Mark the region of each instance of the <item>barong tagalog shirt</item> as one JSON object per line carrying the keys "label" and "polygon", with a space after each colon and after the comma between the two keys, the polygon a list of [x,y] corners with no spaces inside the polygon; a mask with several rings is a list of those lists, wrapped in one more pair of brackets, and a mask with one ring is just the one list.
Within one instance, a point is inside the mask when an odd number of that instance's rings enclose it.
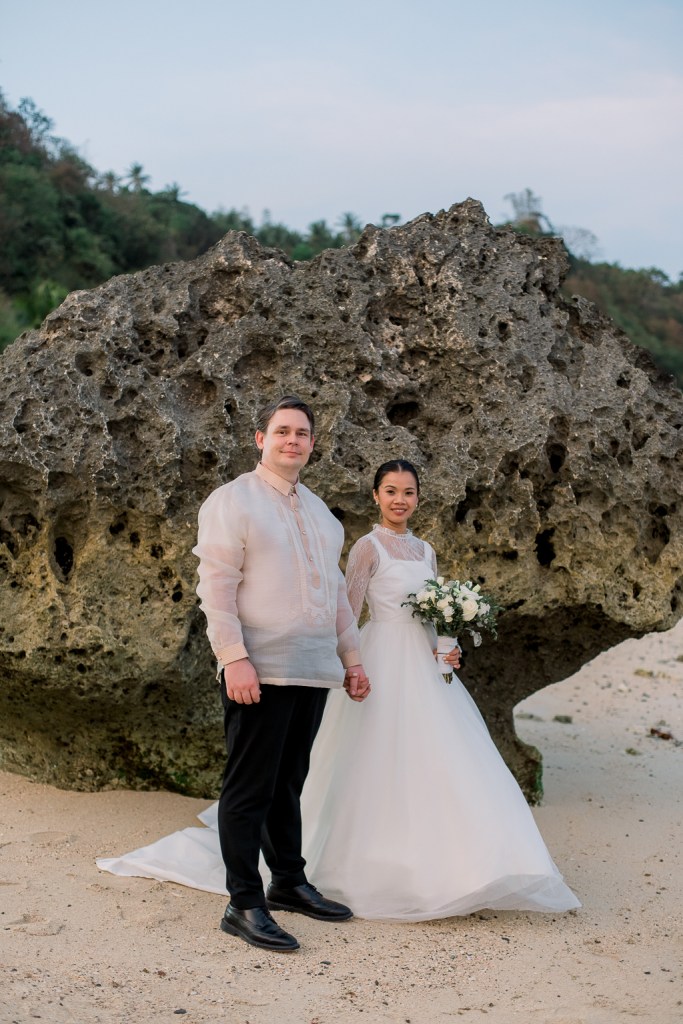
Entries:
{"label": "barong tagalog shirt", "polygon": [[358,628],[346,592],[345,580],[338,565],[344,538],[343,529],[321,499],[299,482],[294,485],[262,465],[215,490],[200,507],[198,541],[192,552],[200,559],[198,593],[207,621],[207,634],[220,668],[248,656],[261,683],[337,688],[343,684],[344,668],[360,663]]}

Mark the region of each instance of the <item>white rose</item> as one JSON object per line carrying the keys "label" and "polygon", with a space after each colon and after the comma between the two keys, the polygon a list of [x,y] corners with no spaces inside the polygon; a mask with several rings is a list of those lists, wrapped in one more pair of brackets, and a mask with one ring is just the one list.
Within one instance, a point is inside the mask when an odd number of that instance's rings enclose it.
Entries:
{"label": "white rose", "polygon": [[470,621],[476,617],[478,609],[477,601],[466,597],[461,603],[463,617],[466,622]]}
{"label": "white rose", "polygon": [[421,604],[428,600],[429,595],[428,591],[423,589],[416,594],[416,598],[417,602]]}
{"label": "white rose", "polygon": [[444,610],[452,606],[449,598],[443,598],[437,601],[437,608]]}
{"label": "white rose", "polygon": [[432,604],[436,603],[438,600],[438,596],[436,592],[432,590],[429,594],[428,599]]}

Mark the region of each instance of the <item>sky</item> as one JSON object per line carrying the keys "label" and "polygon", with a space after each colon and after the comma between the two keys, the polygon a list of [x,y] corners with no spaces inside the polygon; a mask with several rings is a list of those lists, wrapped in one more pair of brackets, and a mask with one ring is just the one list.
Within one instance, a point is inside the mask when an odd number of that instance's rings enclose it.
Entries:
{"label": "sky", "polygon": [[471,197],[481,200],[494,224],[512,216],[506,196],[529,188],[542,199],[544,212],[556,228],[585,228],[598,238],[592,257],[631,267],[659,267],[676,282],[683,268],[683,0],[374,0],[59,0],[0,0],[0,89],[11,108],[28,96],[54,121],[54,133],[70,141],[95,169],[124,175],[132,163],[142,163],[153,191],[178,183],[186,199],[209,211],[245,207],[258,224],[266,209],[273,220],[299,230],[322,218],[335,227],[343,213],[352,212],[363,222],[378,222],[384,213],[399,213],[403,221]]}

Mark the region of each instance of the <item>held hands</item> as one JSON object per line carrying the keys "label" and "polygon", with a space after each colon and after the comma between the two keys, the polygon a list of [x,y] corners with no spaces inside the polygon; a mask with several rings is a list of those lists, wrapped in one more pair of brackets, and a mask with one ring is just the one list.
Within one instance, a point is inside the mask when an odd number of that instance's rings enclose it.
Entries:
{"label": "held hands", "polygon": [[251,704],[260,702],[260,685],[255,669],[249,659],[244,658],[225,666],[223,671],[228,699],[240,704]]}
{"label": "held hands", "polygon": [[361,664],[347,667],[343,686],[349,697],[356,702],[361,702],[367,697],[371,690],[370,682]]}

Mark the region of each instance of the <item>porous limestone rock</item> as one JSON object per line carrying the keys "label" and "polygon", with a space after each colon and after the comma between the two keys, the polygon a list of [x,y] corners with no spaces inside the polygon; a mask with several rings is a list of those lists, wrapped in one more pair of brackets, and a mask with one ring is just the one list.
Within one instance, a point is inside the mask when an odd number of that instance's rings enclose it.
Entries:
{"label": "porous limestone rock", "polygon": [[16,341],[2,357],[0,528],[1,601],[0,766],[64,786],[87,789],[115,785],[173,788],[191,794],[215,794],[223,759],[221,715],[211,656],[195,593],[196,560],[192,554],[198,506],[214,487],[255,465],[254,418],[259,406],[281,393],[297,392],[318,412],[317,447],[304,479],[343,520],[349,544],[374,520],[370,488],[375,466],[391,457],[407,457],[422,470],[423,497],[413,526],[435,546],[445,575],[478,579],[507,609],[500,621],[500,639],[467,652],[465,678],[508,762],[532,801],[541,793],[540,755],[515,736],[511,710],[523,697],[565,676],[622,639],[672,627],[680,613],[683,540],[681,496],[683,396],[615,326],[584,299],[565,300],[558,290],[567,265],[560,241],[534,239],[491,226],[480,204],[471,200],[388,231],[369,226],[353,248],[328,251],[309,263],[295,263],[244,234],[229,234],[207,254],[189,263],[157,267],[70,295],[40,328]]}

